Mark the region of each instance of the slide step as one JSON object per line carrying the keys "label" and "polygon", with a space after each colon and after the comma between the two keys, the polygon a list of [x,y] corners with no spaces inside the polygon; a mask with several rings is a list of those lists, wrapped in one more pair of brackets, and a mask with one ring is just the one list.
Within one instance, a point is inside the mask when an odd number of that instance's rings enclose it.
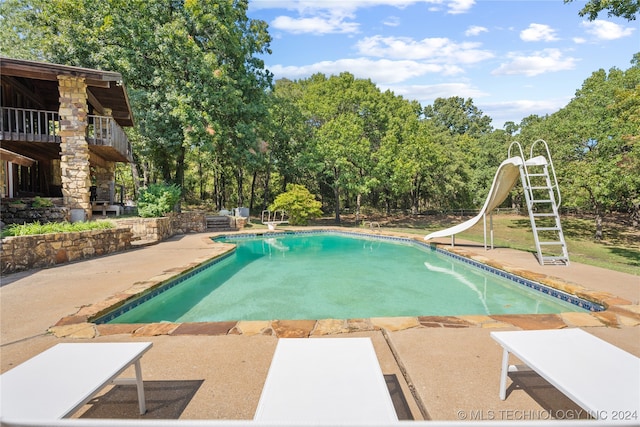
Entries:
{"label": "slide step", "polygon": [[546,242],[539,242],[540,245],[564,245],[564,243],[560,241],[550,241]]}
{"label": "slide step", "polygon": [[531,203],[550,203],[553,201],[549,199],[540,199],[538,200],[531,200]]}
{"label": "slide step", "polygon": [[560,228],[558,227],[537,227],[537,230],[540,231],[560,231]]}
{"label": "slide step", "polygon": [[537,217],[553,217],[557,216],[553,213],[534,213],[536,214],[532,214],[532,216]]}
{"label": "slide step", "polygon": [[543,173],[529,173],[528,176],[531,177],[544,177],[548,176],[547,174]]}
{"label": "slide step", "polygon": [[545,264],[558,264],[556,263],[568,264],[569,261],[567,257],[549,257],[543,256],[542,259],[542,263]]}

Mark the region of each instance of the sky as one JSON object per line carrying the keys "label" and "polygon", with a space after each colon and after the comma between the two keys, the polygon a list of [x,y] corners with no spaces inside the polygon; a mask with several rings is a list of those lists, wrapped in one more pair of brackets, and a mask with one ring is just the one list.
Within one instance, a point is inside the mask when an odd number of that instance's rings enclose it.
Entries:
{"label": "sky", "polygon": [[566,106],[586,79],[596,70],[629,69],[633,55],[640,50],[640,22],[608,16],[605,10],[593,22],[577,14],[586,1],[579,0],[566,4],[561,0],[250,0],[248,18],[266,21],[269,27],[272,54],[261,56],[274,78],[305,79],[316,73],[323,73],[328,76],[348,71],[358,78],[371,79],[382,91],[390,90],[406,99],[419,101],[423,105],[430,105],[437,98],[459,97],[472,99],[474,105],[491,118],[493,127],[500,130],[508,120],[518,124],[527,116],[551,114]]}

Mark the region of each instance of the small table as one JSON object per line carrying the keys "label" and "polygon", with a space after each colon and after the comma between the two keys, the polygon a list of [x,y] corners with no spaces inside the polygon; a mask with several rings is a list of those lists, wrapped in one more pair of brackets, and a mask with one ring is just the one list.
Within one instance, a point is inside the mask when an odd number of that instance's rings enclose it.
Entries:
{"label": "small table", "polygon": [[369,423],[378,424],[388,422],[399,422],[370,338],[299,338],[297,339],[280,339],[275,352],[255,415],[254,420],[281,423],[323,423],[330,424]]}
{"label": "small table", "polygon": [[[140,414],[144,414],[146,410],[143,384],[140,363],[141,356],[152,347],[152,342],[137,342],[135,343],[68,343],[58,344],[8,371],[0,376],[0,418],[7,420],[52,420],[70,416],[84,405],[100,390],[111,383],[122,384],[133,384],[137,386]],[[136,379],[115,379],[132,364],[135,366]]]}
{"label": "small table", "polygon": [[506,381],[508,372],[520,371],[522,367],[508,365],[509,353],[513,354],[533,370],[585,410],[594,418],[606,420],[622,419],[629,420],[624,413],[640,415],[640,358],[635,356],[580,329],[564,329],[560,330],[514,331],[491,332],[490,336],[503,347],[502,371],[500,381],[500,399],[506,400]]}

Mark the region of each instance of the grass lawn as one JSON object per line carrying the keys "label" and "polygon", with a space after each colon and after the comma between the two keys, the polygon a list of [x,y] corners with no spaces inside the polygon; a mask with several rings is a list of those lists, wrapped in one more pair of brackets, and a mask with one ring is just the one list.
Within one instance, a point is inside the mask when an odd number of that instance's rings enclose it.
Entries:
{"label": "grass lawn", "polygon": [[[621,218],[609,217],[603,223],[604,239],[597,243],[593,238],[595,231],[595,221],[590,217],[563,216],[561,220],[569,252],[570,261],[596,266],[640,276],[640,231],[624,223]],[[493,215],[494,235],[494,246],[518,249],[535,253],[535,247],[529,219],[529,216],[511,215]],[[367,217],[365,221],[377,221],[386,229],[422,235],[458,224],[470,218],[457,216],[398,216],[396,217]],[[457,238],[483,243],[483,226],[481,221],[464,233],[457,234]],[[342,226],[354,225],[353,217],[343,217]],[[325,218],[317,224],[333,225],[333,219]]]}

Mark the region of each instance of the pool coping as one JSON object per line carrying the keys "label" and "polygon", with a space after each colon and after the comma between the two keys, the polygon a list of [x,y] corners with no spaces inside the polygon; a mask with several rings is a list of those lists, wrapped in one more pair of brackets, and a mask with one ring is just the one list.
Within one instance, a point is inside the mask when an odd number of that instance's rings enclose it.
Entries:
{"label": "pool coping", "polygon": [[213,241],[215,237],[251,235],[276,235],[291,232],[333,232],[410,240],[423,244],[423,240],[418,236],[384,230],[376,231],[336,227],[309,227],[305,229],[265,231],[246,230],[235,233],[209,233],[211,246],[217,249],[213,255],[195,259],[187,265],[167,271],[142,282],[136,282],[129,288],[93,304],[81,307],[77,312],[64,317],[48,330],[57,337],[91,338],[124,333],[137,336],[176,335],[273,335],[279,337],[302,337],[382,330],[392,331],[422,327],[457,328],[504,328],[541,329],[593,326],[615,327],[640,325],[640,306],[606,292],[590,290],[580,285],[555,277],[518,268],[509,267],[489,258],[475,254],[461,246],[454,247],[434,244],[438,249],[501,271],[539,283],[545,286],[603,306],[605,311],[589,312],[568,312],[556,314],[432,316],[402,317],[387,317],[360,319],[279,320],[261,321],[193,322],[178,323],[164,322],[141,324],[96,324],[94,320],[148,293],[181,276],[188,275],[208,264],[228,255],[236,248],[234,244]]}

